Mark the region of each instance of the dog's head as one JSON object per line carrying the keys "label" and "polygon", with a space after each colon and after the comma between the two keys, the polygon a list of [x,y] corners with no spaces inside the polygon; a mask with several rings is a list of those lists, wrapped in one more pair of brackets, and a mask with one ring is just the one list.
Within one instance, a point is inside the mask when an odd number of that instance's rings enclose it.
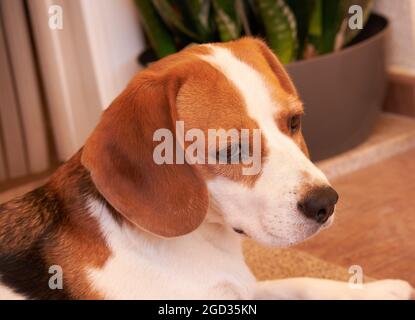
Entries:
{"label": "dog's head", "polygon": [[[315,233],[329,220],[338,197],[323,174],[310,162],[301,129],[302,104],[290,79],[277,59],[261,40],[245,38],[224,44],[195,46],[161,60],[137,75],[104,114],[101,121],[84,147],[82,161],[100,192],[113,207],[136,226],[163,237],[181,236],[194,230],[202,223],[209,210],[220,216],[224,222],[237,232],[245,234],[265,244],[283,246],[300,242]],[[173,145],[174,154],[167,156],[168,148],[160,148],[160,143]],[[160,129],[171,131],[173,140],[166,135],[161,138]],[[236,133],[236,138],[230,135],[217,135],[220,130]],[[161,162],[153,156],[158,149],[163,160],[173,160]]]}

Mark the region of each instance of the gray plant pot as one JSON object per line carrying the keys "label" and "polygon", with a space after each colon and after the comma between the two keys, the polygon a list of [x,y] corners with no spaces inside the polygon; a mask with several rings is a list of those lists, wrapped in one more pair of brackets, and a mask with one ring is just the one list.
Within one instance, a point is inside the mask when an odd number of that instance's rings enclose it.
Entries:
{"label": "gray plant pot", "polygon": [[321,160],[345,151],[363,142],[371,132],[381,109],[386,87],[385,46],[385,41],[388,29],[388,23],[386,19],[373,13],[364,29],[349,46],[337,52],[325,55],[308,60],[290,63],[286,67],[294,82],[304,103],[306,114],[304,121],[303,131],[313,160]]}

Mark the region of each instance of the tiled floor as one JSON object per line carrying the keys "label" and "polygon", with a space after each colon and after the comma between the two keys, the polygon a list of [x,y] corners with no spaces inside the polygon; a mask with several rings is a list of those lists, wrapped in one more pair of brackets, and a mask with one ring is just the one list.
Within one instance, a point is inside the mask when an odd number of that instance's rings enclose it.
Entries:
{"label": "tiled floor", "polygon": [[408,280],[415,286],[415,149],[389,159],[334,180],[333,184],[340,195],[340,199],[336,219],[332,227],[297,247],[324,260],[341,265],[347,268],[353,265],[360,265],[363,269],[364,273],[375,278],[402,278]]}

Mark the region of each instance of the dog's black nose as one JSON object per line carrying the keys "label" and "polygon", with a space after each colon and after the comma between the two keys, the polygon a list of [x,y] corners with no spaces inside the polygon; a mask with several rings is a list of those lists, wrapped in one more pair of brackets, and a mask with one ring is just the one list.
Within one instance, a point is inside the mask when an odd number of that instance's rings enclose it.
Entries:
{"label": "dog's black nose", "polygon": [[333,188],[329,187],[322,187],[311,190],[307,193],[305,197],[302,201],[298,203],[298,209],[306,216],[313,219],[319,223],[323,223],[327,221],[329,217],[333,214],[335,205],[338,200],[338,194]]}

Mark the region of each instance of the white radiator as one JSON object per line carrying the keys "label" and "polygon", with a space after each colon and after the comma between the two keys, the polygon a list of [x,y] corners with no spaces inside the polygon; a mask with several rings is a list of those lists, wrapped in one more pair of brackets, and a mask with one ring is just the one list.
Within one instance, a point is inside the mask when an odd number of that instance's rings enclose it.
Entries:
{"label": "white radiator", "polygon": [[50,163],[44,113],[45,106],[43,106],[40,94],[39,80],[36,73],[34,54],[30,38],[28,21],[25,12],[23,0],[0,0],[0,7],[0,183],[27,175],[39,173],[48,169]]}
{"label": "white radiator", "polygon": [[[122,90],[131,78],[140,68],[136,58],[145,48],[144,37],[139,25],[137,10],[133,0],[0,0],[0,176],[0,190],[4,181],[44,171],[50,166],[48,138],[53,137],[55,154],[53,160],[64,161],[80,148],[98,121],[103,110]],[[60,6],[63,14],[63,29],[52,29],[48,23],[51,16],[50,8]],[[44,101],[48,106],[42,105],[40,93],[44,88]],[[49,122],[47,126],[43,110],[47,110]],[[41,80],[36,72],[35,64],[38,65]],[[30,35],[34,36],[32,46]]]}

